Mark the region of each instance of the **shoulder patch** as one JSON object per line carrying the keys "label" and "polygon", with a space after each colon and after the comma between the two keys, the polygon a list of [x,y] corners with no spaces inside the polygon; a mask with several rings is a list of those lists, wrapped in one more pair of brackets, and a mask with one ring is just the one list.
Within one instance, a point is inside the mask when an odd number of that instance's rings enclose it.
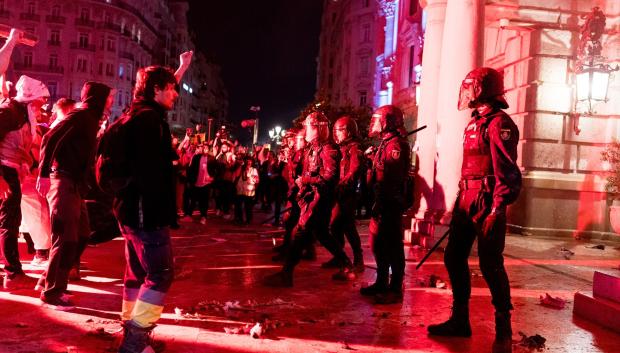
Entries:
{"label": "shoulder patch", "polygon": [[400,157],[401,151],[396,149],[391,151],[391,157],[394,159],[399,159]]}
{"label": "shoulder patch", "polygon": [[500,132],[500,138],[505,141],[509,140],[511,137],[511,129],[501,129]]}

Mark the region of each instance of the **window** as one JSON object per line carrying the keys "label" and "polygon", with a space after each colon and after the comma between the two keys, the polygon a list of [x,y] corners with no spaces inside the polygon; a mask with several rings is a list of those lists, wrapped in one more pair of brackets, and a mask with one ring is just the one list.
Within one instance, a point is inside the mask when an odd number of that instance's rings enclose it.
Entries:
{"label": "window", "polygon": [[118,74],[119,78],[121,78],[122,80],[124,73],[124,67],[121,63],[119,66]]}
{"label": "window", "polygon": [[4,12],[5,10],[5,0],[0,0],[0,12]]}
{"label": "window", "polygon": [[79,47],[82,48],[87,48],[89,44],[89,35],[86,33],[80,33],[79,36]]}
{"label": "window", "polygon": [[367,91],[359,91],[359,105],[361,106],[365,106],[367,103]]}
{"label": "window", "polygon": [[137,31],[137,41],[140,42],[141,40],[141,31],[139,28]]}
{"label": "window", "polygon": [[370,24],[364,24],[362,27],[362,41],[365,42],[370,42],[371,32],[371,28]]}
{"label": "window", "polygon": [[23,63],[24,67],[30,67],[32,66],[33,58],[33,53],[31,52],[26,52],[24,55],[23,59]]}
{"label": "window", "polygon": [[333,74],[330,73],[328,77],[328,88],[330,88],[330,90],[333,86]]}
{"label": "window", "polygon": [[90,9],[88,8],[81,8],[80,15],[80,20],[85,21],[89,21],[90,19]]}
{"label": "window", "polygon": [[30,34],[35,35],[35,28],[33,27],[27,27],[25,30],[26,33]]}
{"label": "window", "polygon": [[112,19],[111,15],[106,13],[104,17],[104,22],[107,24],[112,24]]}
{"label": "window", "polygon": [[78,57],[77,62],[77,66],[76,71],[79,72],[87,72],[87,59],[86,59],[82,57]]}
{"label": "window", "polygon": [[51,15],[54,17],[60,17],[61,9],[59,5],[54,5],[51,10]]}
{"label": "window", "polygon": [[122,90],[118,90],[118,106],[121,107],[123,106],[123,99],[124,97],[123,92]]}
{"label": "window", "polygon": [[369,6],[369,0],[362,0],[362,7],[366,8],[367,7]]}
{"label": "window", "polygon": [[58,55],[56,54],[50,54],[49,61],[49,67],[52,68],[56,68],[58,65]]}
{"label": "window", "polygon": [[36,10],[35,3],[33,2],[29,2],[27,5],[27,14],[32,15],[34,15]]}
{"label": "window", "polygon": [[55,98],[57,95],[57,82],[48,82],[47,85],[48,90],[51,98]]}
{"label": "window", "polygon": [[107,50],[110,51],[115,52],[116,50],[116,42],[115,38],[112,37],[108,37],[107,40]]}
{"label": "window", "polygon": [[369,73],[370,69],[370,62],[369,57],[365,56],[360,58],[360,74],[362,75],[366,75]]}
{"label": "window", "polygon": [[98,72],[99,75],[103,75],[103,63],[99,63],[99,67]]}
{"label": "window", "polygon": [[127,72],[126,77],[127,81],[130,81],[133,76],[132,66],[133,65],[129,64],[127,66]]}
{"label": "window", "polygon": [[114,65],[110,63],[107,63],[106,66],[106,75],[109,76],[113,76],[114,74]]}
{"label": "window", "polygon": [[60,43],[60,30],[51,30],[50,35],[50,43],[52,44],[59,45]]}

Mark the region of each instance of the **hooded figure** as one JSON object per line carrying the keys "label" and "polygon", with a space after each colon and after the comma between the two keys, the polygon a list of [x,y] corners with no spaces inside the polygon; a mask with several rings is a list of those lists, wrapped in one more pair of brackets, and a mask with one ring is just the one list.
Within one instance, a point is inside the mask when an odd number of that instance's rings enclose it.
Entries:
{"label": "hooded figure", "polygon": [[67,115],[67,117],[45,135],[42,142],[40,168],[37,189],[48,201],[51,215],[52,241],[48,270],[41,278],[39,285],[44,289],[40,297],[45,305],[60,310],[69,310],[73,308],[72,304],[65,294],[70,273],[72,279],[79,279],[79,259],[86,246],[90,232],[86,208],[81,193],[88,179],[88,173],[92,172],[97,141],[96,139],[100,121],[104,113],[112,104],[114,95],[111,88],[104,84],[86,81],[81,92],[81,106]]}

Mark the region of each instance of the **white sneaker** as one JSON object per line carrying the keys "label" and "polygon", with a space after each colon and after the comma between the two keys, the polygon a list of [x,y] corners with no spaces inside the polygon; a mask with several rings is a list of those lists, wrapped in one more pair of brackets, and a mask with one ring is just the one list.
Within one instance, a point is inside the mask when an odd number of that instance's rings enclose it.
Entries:
{"label": "white sneaker", "polygon": [[207,221],[206,217],[201,217],[200,222],[202,225],[205,225]]}

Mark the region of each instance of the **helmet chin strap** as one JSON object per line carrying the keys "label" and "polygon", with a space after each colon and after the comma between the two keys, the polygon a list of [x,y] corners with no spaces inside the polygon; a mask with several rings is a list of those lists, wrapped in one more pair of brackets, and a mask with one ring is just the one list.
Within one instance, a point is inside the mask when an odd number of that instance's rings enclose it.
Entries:
{"label": "helmet chin strap", "polygon": [[487,103],[483,103],[476,106],[475,108],[480,115],[485,115],[489,113],[489,112],[493,110],[493,106]]}

